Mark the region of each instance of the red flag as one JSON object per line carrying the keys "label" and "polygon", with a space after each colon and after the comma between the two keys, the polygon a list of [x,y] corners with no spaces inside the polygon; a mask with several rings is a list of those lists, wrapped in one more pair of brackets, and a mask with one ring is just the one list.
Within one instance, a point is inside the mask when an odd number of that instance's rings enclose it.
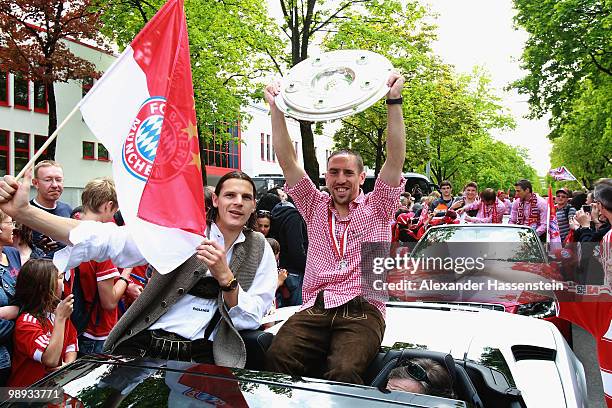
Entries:
{"label": "red flag", "polygon": [[[174,26],[172,30],[160,30],[145,39],[142,32],[132,43],[132,48],[136,49],[142,46],[143,51],[141,55],[135,55],[136,60],[146,73],[149,90],[153,95],[167,95],[164,119],[154,162],[150,175],[145,186],[138,211],[138,216],[142,219],[163,226],[177,228],[203,235],[206,226],[204,200],[194,96],[190,60],[190,55],[186,21],[182,1],[170,0],[165,7],[172,3],[177,3],[170,23]],[[151,59],[151,55],[160,57]]]}
{"label": "red flag", "polygon": [[182,0],[169,0],[155,15],[116,61],[83,99],[80,107],[84,120],[97,138],[103,142],[113,160],[113,174],[116,185],[119,204],[131,234],[144,258],[162,274],[174,269],[193,254],[196,246],[201,242],[205,232],[204,198],[201,171],[186,22]]}
{"label": "red flag", "polygon": [[556,213],[556,210],[552,193],[552,188],[549,184],[548,193],[548,207],[549,211],[548,228],[548,242],[553,243],[561,243]]}

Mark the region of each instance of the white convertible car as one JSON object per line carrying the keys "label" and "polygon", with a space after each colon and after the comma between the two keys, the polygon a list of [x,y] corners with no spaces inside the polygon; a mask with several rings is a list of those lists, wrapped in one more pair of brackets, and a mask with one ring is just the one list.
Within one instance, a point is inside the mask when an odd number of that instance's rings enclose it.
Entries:
{"label": "white convertible car", "polygon": [[[555,325],[547,321],[503,312],[451,304],[414,303],[387,303],[386,329],[381,352],[369,369],[365,379],[367,384],[379,387],[386,385],[385,376],[394,365],[401,350],[407,350],[409,357],[449,354],[454,361],[455,392],[468,406],[501,408],[506,407],[587,407],[587,401],[585,375],[583,367]],[[267,320],[278,322],[267,331],[275,334],[284,321],[299,308],[292,307],[280,309]]]}

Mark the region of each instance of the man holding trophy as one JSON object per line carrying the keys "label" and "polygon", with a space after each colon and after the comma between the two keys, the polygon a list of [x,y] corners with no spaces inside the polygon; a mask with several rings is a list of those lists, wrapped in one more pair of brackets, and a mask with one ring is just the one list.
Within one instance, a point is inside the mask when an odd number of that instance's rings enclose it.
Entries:
{"label": "man holding trophy", "polygon": [[[319,191],[300,166],[288,132],[283,111],[292,116],[290,110],[280,108],[285,102],[282,93],[295,85],[287,82],[271,84],[265,89],[265,97],[270,106],[274,149],[286,180],[285,189],[306,221],[309,240],[303,290],[303,304],[299,312],[286,321],[275,337],[266,357],[268,370],[295,375],[321,376],[326,379],[361,384],[363,375],[378,351],[385,331],[385,305],[382,297],[366,284],[365,272],[361,268],[361,247],[363,243],[391,241],[390,223],[399,203],[400,194],[404,191],[405,181],[402,176],[406,147],[402,105],[403,76],[392,72],[387,80],[379,78],[383,92],[378,98],[386,93],[387,115],[387,155],[372,192],[364,196],[360,188],[365,179],[363,162],[359,153],[348,150],[335,151],[328,159],[325,179],[330,195]],[[350,69],[341,68],[345,87],[358,80],[346,76]],[[331,94],[335,85],[330,81],[325,89]],[[323,97],[317,97],[320,104],[324,102]]]}

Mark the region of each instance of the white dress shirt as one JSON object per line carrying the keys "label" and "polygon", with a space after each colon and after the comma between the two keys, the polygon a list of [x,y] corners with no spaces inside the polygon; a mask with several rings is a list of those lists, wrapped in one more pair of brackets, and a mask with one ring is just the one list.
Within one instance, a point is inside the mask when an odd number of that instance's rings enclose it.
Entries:
{"label": "white dress shirt", "polygon": [[[146,262],[127,230],[112,223],[102,223],[91,221],[84,221],[70,232],[69,240],[73,244],[55,253],[54,262],[59,270],[66,271],[77,266],[86,261],[91,260],[100,262],[109,259],[118,267],[130,267],[146,263]],[[272,304],[275,295],[278,275],[275,257],[270,246],[266,241],[263,255],[250,288],[246,292],[238,285],[238,304],[227,310],[236,330],[255,329],[261,325],[261,320]],[[201,339],[206,328],[217,308],[217,299],[204,299],[185,294],[163,315],[148,329],[162,329],[192,340]],[[224,237],[214,222],[211,227],[210,239],[225,247]],[[235,244],[246,241],[242,231],[226,253],[228,265],[231,261]],[[209,338],[214,338],[216,329]]]}

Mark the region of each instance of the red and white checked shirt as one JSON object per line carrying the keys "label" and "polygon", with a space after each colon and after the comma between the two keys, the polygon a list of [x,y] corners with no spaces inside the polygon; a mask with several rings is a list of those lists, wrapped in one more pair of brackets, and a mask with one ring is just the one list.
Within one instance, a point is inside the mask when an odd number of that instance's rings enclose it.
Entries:
{"label": "red and white checked shirt", "polygon": [[[391,242],[391,230],[389,226],[398,207],[400,194],[404,191],[405,181],[402,177],[399,187],[389,187],[379,177],[375,183],[374,190],[366,195],[362,193],[349,204],[349,214],[345,217],[340,217],[333,204],[331,196],[317,189],[307,175],[302,178],[294,187],[284,189],[293,199],[297,208],[306,222],[309,242],[302,293],[303,297],[302,310],[314,305],[317,295],[320,291],[324,291],[324,304],[327,309],[340,306],[361,295],[385,315],[385,304],[381,296],[375,296],[374,291],[363,290],[361,271],[361,243],[378,242]],[[339,266],[340,260],[336,254],[334,241],[329,232],[329,213],[330,209],[336,220],[335,232],[338,243],[348,225],[347,242],[344,257],[348,266],[342,270]]]}

